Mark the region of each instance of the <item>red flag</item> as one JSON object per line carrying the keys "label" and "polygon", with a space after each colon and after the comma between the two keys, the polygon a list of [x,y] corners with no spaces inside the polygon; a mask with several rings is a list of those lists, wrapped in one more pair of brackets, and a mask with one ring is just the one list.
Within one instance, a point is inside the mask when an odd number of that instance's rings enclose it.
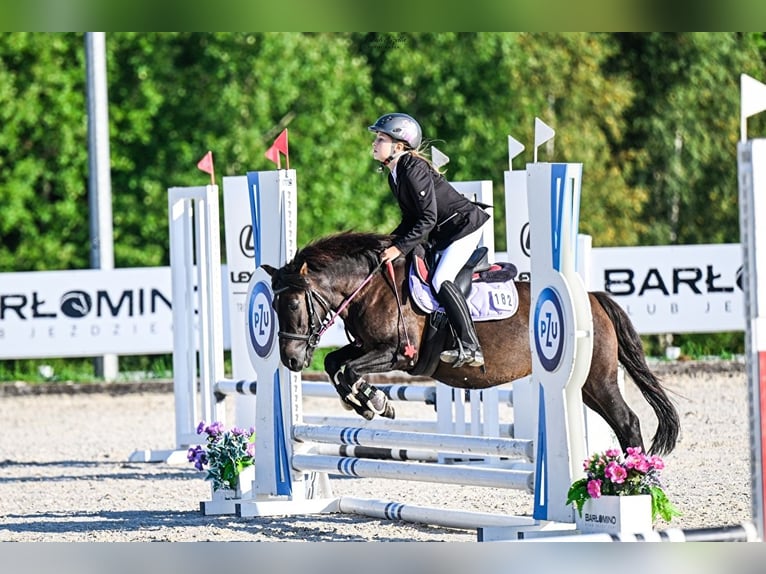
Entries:
{"label": "red flag", "polygon": [[288,156],[288,130],[284,129],[276,139],[273,145],[275,147],[286,156]]}
{"label": "red flag", "polygon": [[214,175],[214,170],[212,152],[208,151],[205,155],[197,164],[197,168],[206,173],[210,174],[211,178],[211,184],[214,185],[215,184]]}
{"label": "red flag", "polygon": [[281,169],[281,162],[279,152],[277,148],[273,145],[264,153],[265,157],[276,164],[278,169]]}
{"label": "red flag", "polygon": [[267,158],[278,165],[278,169],[281,169],[281,164],[279,156],[280,151],[286,158],[287,169],[289,169],[288,135],[288,130],[285,128],[277,137],[274,142],[265,155]]}

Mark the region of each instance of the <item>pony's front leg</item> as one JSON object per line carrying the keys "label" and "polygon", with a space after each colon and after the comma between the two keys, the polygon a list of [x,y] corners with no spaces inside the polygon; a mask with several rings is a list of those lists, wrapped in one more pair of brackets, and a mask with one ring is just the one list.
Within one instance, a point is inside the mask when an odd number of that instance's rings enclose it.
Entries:
{"label": "pony's front leg", "polygon": [[364,381],[363,374],[392,371],[394,355],[390,349],[384,348],[362,354],[346,362],[342,372],[337,373],[336,378],[344,382],[344,389],[352,391],[343,398],[355,411],[369,421],[377,414],[386,418],[395,418],[395,411],[384,392]]}
{"label": "pony's front leg", "polygon": [[362,356],[364,352],[361,347],[354,344],[350,344],[331,352],[325,357],[324,364],[324,368],[341,400],[341,405],[348,410],[354,410],[363,417],[370,419],[375,415],[370,411],[369,416],[365,415],[369,411],[358,401],[351,400],[355,392],[351,384],[347,383],[343,370],[346,363]]}

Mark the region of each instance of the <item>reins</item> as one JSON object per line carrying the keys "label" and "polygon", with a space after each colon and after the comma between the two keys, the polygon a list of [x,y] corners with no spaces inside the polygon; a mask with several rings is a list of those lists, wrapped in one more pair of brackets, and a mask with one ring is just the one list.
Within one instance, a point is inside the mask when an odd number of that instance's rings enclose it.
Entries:
{"label": "reins", "polygon": [[333,311],[331,310],[332,317],[328,321],[326,317],[322,328],[317,335],[320,337],[333,325],[336,319],[346,307],[350,304],[353,299],[372,279],[382,266],[382,262],[379,262],[377,266],[373,270],[348,297],[343,300],[337,310]]}

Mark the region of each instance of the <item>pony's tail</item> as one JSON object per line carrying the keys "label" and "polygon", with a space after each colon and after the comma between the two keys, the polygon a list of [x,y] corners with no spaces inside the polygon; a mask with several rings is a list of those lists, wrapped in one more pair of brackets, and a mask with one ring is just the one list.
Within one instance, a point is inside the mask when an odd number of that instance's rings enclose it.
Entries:
{"label": "pony's tail", "polygon": [[593,292],[593,294],[607,314],[614,326],[618,342],[618,360],[623,366],[655,413],[658,421],[658,426],[649,452],[660,455],[670,453],[675,447],[680,429],[680,421],[677,411],[671,402],[660,382],[648,367],[640,338],[624,310],[605,292]]}

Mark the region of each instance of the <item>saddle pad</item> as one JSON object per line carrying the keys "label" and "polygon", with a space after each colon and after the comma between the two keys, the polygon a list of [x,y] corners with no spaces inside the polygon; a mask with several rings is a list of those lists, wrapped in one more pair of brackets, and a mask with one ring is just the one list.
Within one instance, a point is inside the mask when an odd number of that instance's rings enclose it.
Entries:
{"label": "saddle pad", "polygon": [[[508,318],[515,314],[519,304],[516,286],[513,280],[498,282],[473,281],[471,291],[467,299],[468,306],[472,318],[475,322]],[[423,284],[417,276],[411,273],[409,277],[410,292],[414,303],[418,308],[427,313],[443,310],[429,286]]]}

